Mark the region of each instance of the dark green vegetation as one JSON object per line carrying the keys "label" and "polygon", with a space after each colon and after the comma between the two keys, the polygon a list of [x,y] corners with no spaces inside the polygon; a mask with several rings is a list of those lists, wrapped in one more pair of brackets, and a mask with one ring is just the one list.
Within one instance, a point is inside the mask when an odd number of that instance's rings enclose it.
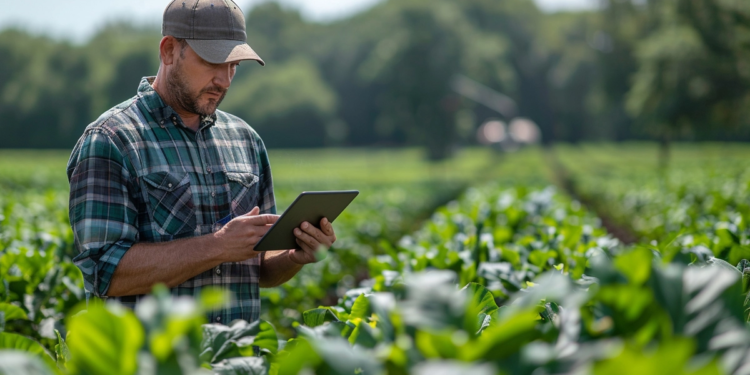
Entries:
{"label": "dark green vegetation", "polygon": [[557,147],[555,151],[575,182],[574,191],[585,199],[601,203],[596,209],[607,214],[616,224],[629,229],[639,241],[660,250],[690,248],[707,256],[716,256],[734,263],[750,258],[750,244],[747,219],[750,213],[750,177],[747,172],[747,155],[745,146],[728,144],[708,144],[698,148],[682,145],[675,146],[669,169],[660,169],[655,160],[657,149],[648,143],[620,146]]}
{"label": "dark green vegetation", "polygon": [[[748,52],[750,3],[743,1],[693,0],[604,0],[602,11],[554,14],[542,14],[530,0],[407,0],[391,0],[350,18],[326,24],[308,23],[297,12],[267,2],[247,12],[248,41],[269,64],[263,68],[249,62],[241,66],[222,108],[240,116],[257,129],[271,148],[343,145],[426,145],[431,158],[442,158],[452,153],[454,143],[472,144],[477,124],[500,114],[455,94],[450,84],[457,75],[465,76],[512,98],[518,106],[515,115],[532,118],[542,128],[544,141],[617,140],[650,137],[664,139],[748,139],[748,85],[750,81],[750,58]],[[159,29],[137,29],[121,24],[106,27],[84,45],[73,45],[11,30],[0,32],[0,118],[4,119],[0,147],[44,147],[71,148],[85,126],[108,108],[134,95],[140,77],[157,73]]]}
{"label": "dark green vegetation", "polygon": [[[133,313],[113,304],[92,304],[80,315],[81,280],[76,268],[68,263],[71,240],[65,217],[65,192],[53,169],[60,156],[48,155],[47,169],[0,181],[3,190],[0,265],[4,274],[0,291],[0,374],[15,374],[23,368],[33,373],[102,374],[166,373],[275,374],[429,374],[434,372],[485,374],[745,374],[750,346],[746,300],[750,277],[747,178],[742,162],[750,153],[745,145],[676,146],[670,170],[658,169],[655,144],[632,144],[554,148],[544,157],[539,149],[501,155],[466,149],[441,173],[429,173],[413,151],[379,155],[381,163],[361,165],[377,154],[354,151],[348,159],[338,158],[338,151],[305,152],[328,162],[329,168],[347,171],[364,193],[360,202],[335,224],[342,238],[324,261],[300,274],[287,287],[265,290],[263,320],[252,323],[237,321],[228,326],[205,324],[203,312],[221,304],[223,292],[207,291],[199,300],[173,299],[161,288]],[[295,190],[313,183],[322,171],[308,171],[311,180],[304,181],[306,165],[289,162],[293,152],[272,154],[279,196],[293,198]],[[595,212],[636,236],[636,244],[624,244],[608,232]],[[361,168],[393,170],[389,180],[354,172]],[[16,170],[9,159],[0,159],[3,173]],[[567,182],[558,188],[549,184],[562,175]],[[563,188],[568,188],[580,201],[570,197]],[[458,198],[441,204],[460,191]]]}
{"label": "dark green vegetation", "polygon": [[[415,229],[416,223],[429,216],[436,207],[452,198],[474,181],[488,180],[499,174],[504,164],[499,156],[488,150],[467,149],[452,159],[438,163],[427,163],[421,152],[412,149],[379,151],[329,150],[316,151],[270,151],[279,210],[283,210],[302,191],[350,188],[361,189],[361,194],[336,224],[339,242],[324,261],[309,267],[281,288],[263,290],[264,318],[270,320],[285,334],[292,335],[291,324],[300,312],[324,302],[335,303],[338,291],[351,287],[367,275],[367,260],[380,250],[380,240],[393,242]],[[27,334],[41,341],[51,350],[54,331],[71,307],[84,298],[80,272],[70,261],[77,253],[73,246],[73,236],[68,219],[68,186],[64,170],[69,152],[25,150],[0,152],[0,250],[0,270],[5,283],[0,285],[0,302],[13,303],[24,310],[29,319],[10,331]],[[349,176],[346,181],[335,179],[336,174]]]}

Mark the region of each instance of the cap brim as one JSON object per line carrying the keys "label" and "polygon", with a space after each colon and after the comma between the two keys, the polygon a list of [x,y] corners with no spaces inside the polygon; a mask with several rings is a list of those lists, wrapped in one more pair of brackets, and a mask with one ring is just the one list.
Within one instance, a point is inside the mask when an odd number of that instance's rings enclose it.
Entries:
{"label": "cap brim", "polygon": [[235,61],[248,60],[256,60],[264,67],[265,63],[251,47],[246,43],[242,41],[230,40],[208,40],[186,39],[189,46],[202,58],[210,63],[218,64]]}

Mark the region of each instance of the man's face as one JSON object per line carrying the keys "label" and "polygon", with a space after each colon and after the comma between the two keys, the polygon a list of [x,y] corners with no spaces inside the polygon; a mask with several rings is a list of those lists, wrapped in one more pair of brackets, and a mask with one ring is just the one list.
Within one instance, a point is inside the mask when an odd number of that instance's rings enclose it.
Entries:
{"label": "man's face", "polygon": [[234,76],[239,62],[232,62],[220,64],[212,64],[204,60],[194,52],[191,47],[185,43],[168,74],[167,82],[169,93],[180,107],[188,112],[204,116],[212,115],[224,98]]}

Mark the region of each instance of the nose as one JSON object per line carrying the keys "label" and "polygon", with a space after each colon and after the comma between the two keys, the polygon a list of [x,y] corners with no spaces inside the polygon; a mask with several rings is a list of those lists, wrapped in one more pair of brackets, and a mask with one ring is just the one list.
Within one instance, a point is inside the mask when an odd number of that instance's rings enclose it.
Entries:
{"label": "nose", "polygon": [[218,86],[224,89],[228,89],[230,87],[233,77],[233,73],[231,64],[227,63],[226,64],[222,64],[218,66],[214,75],[213,83]]}

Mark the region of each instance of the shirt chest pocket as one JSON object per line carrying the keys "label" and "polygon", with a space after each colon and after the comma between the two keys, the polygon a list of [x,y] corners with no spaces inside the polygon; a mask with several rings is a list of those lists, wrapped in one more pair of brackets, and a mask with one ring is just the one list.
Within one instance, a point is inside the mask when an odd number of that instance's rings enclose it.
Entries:
{"label": "shirt chest pocket", "polygon": [[156,172],[143,176],[144,186],[149,214],[157,232],[162,235],[169,236],[177,236],[182,234],[193,233],[197,225],[196,220],[195,209],[189,176],[183,172]]}
{"label": "shirt chest pocket", "polygon": [[259,196],[259,180],[258,176],[252,173],[242,172],[226,172],[227,179],[229,183],[231,199],[231,212],[234,217],[243,215],[249,212],[258,204]]}

